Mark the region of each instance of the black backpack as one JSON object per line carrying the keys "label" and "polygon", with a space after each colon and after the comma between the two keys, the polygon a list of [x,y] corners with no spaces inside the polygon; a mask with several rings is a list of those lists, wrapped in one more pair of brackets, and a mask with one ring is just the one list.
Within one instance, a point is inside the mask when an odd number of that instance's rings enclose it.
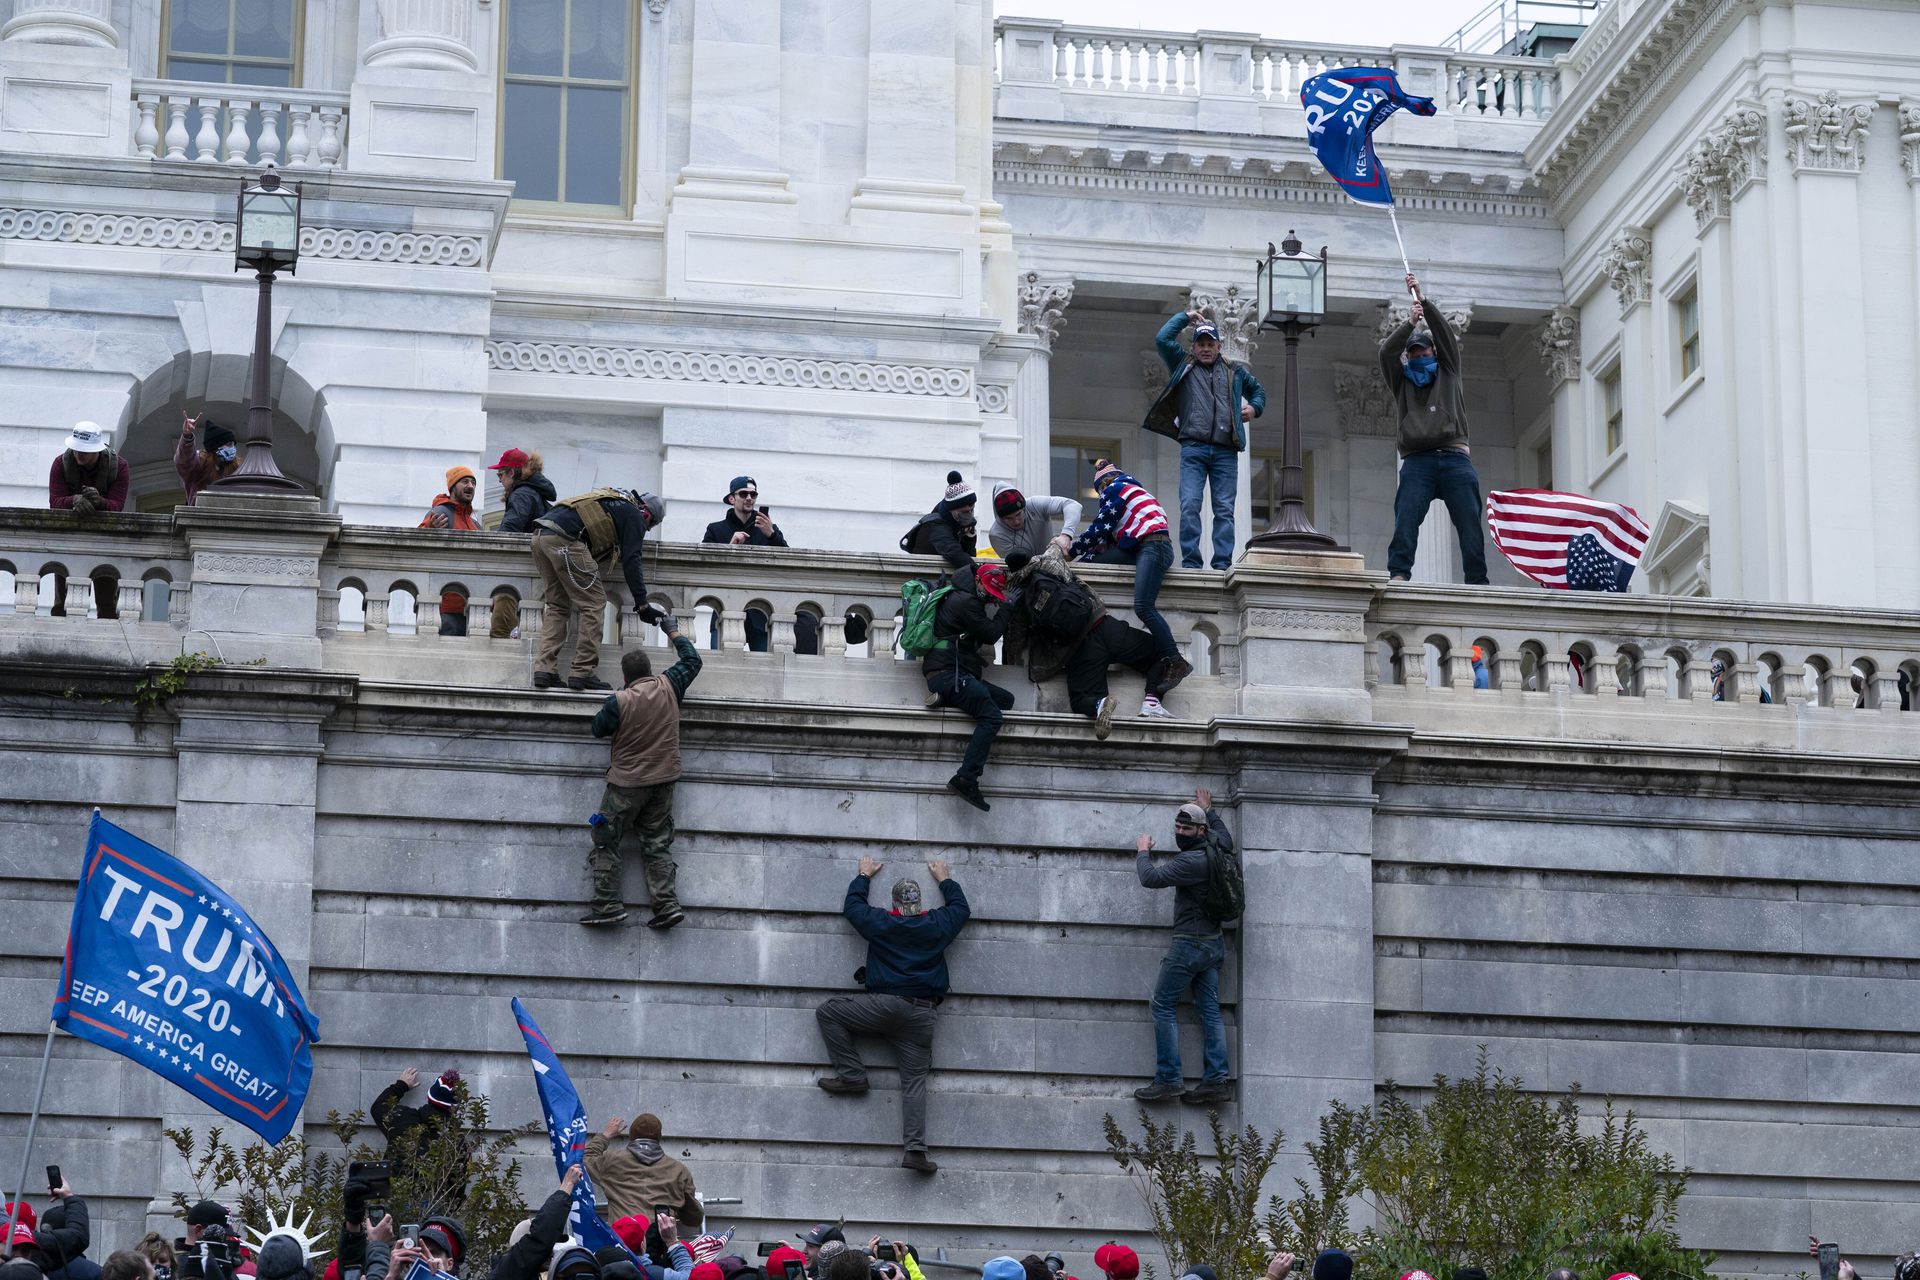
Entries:
{"label": "black backpack", "polygon": [[1094,623],[1097,609],[1093,595],[1079,580],[1035,572],[1023,588],[1022,597],[1034,627],[1059,640],[1076,640],[1085,635]]}
{"label": "black backpack", "polygon": [[1244,912],[1245,894],[1243,874],[1238,852],[1231,848],[1223,848],[1219,841],[1209,840],[1207,848],[1208,875],[1205,881],[1190,890],[1208,917],[1216,923],[1223,924],[1239,919]]}

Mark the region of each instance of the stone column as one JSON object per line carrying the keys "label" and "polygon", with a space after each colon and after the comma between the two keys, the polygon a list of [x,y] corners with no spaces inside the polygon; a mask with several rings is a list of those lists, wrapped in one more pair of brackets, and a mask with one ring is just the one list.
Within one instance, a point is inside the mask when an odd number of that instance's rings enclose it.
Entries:
{"label": "stone column", "polygon": [[115,159],[132,156],[131,81],[127,52],[112,19],[111,0],[16,0],[13,17],[0,30],[0,83],[5,85],[5,112],[0,118],[0,151]]}
{"label": "stone column", "polygon": [[476,0],[372,0],[376,36],[363,53],[351,89],[347,166],[351,171],[491,180],[495,175],[496,79],[481,73],[474,30]]}
{"label": "stone column", "polygon": [[1071,279],[1042,277],[1037,271],[1022,272],[1017,280],[1018,332],[1028,340],[1028,353],[1013,383],[1013,410],[1020,436],[1019,484],[1027,493],[1046,494],[1050,483],[1050,358],[1054,342],[1066,322],[1064,312],[1071,300],[1074,285]]}
{"label": "stone column", "polygon": [[1550,385],[1551,420],[1549,428],[1555,475],[1545,478],[1545,487],[1561,487],[1559,475],[1564,469],[1569,478],[1564,483],[1578,490],[1579,486],[1571,477],[1576,473],[1570,463],[1584,434],[1580,413],[1582,377],[1581,312],[1577,306],[1560,306],[1547,315],[1535,342]]}
{"label": "stone column", "polygon": [[[1626,475],[1612,477],[1615,484],[1625,483],[1628,502],[1650,505],[1652,473],[1658,450],[1654,447],[1655,387],[1666,385],[1653,361],[1653,321],[1650,313],[1652,250],[1650,229],[1641,226],[1626,226],[1615,232],[1602,263],[1602,270],[1617,295],[1622,317],[1622,337],[1619,357]],[[1582,467],[1589,471],[1605,452],[1604,426],[1596,422],[1594,430],[1602,434],[1589,459],[1582,459]]]}
{"label": "stone column", "polygon": [[174,526],[185,534],[193,565],[190,626],[183,638],[183,651],[203,650],[232,666],[264,659],[273,666],[316,670],[322,663],[317,627],[319,596],[319,557],[341,528],[340,516],[323,513],[316,498],[232,496],[215,491],[202,494],[194,506],[177,510]]}

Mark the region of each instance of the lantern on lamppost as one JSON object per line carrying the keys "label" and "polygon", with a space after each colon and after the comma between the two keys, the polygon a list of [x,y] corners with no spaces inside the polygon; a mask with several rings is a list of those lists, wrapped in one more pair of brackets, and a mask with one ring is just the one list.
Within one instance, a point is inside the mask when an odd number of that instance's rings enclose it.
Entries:
{"label": "lantern on lamppost", "polygon": [[1326,318],[1327,256],[1324,246],[1318,255],[1304,254],[1301,243],[1291,229],[1277,252],[1270,242],[1266,257],[1256,263],[1256,299],[1262,329],[1278,329],[1285,335],[1285,378],[1283,422],[1283,452],[1278,499],[1270,527],[1249,540],[1249,549],[1322,551],[1340,549],[1334,538],[1313,528],[1305,509],[1296,350],[1301,336]]}
{"label": "lantern on lamppost", "polygon": [[302,193],[299,185],[283,185],[271,161],[256,183],[242,182],[236,224],[236,270],[249,269],[256,273],[258,292],[251,400],[246,422],[245,451],[237,469],[207,487],[229,492],[276,494],[305,492],[302,484],[280,473],[273,456],[271,390],[271,304],[274,275],[280,270],[295,275],[299,253]]}

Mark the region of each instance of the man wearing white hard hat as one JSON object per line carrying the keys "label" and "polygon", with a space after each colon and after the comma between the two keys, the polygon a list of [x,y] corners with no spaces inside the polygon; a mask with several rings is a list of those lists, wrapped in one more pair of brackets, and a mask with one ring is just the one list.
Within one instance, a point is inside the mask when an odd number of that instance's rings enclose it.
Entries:
{"label": "man wearing white hard hat", "polygon": [[49,504],[52,509],[67,510],[83,515],[104,511],[118,512],[124,509],[130,486],[130,473],[127,461],[110,448],[110,433],[93,422],[77,422],[65,442],[64,452],[52,463],[49,479]]}

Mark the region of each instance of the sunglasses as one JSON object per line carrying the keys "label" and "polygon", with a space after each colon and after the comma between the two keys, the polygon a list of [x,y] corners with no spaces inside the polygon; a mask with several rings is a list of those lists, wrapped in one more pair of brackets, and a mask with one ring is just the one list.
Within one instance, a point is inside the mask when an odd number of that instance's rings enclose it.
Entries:
{"label": "sunglasses", "polygon": [[757,490],[740,490],[733,496],[750,499],[757,499]]}

